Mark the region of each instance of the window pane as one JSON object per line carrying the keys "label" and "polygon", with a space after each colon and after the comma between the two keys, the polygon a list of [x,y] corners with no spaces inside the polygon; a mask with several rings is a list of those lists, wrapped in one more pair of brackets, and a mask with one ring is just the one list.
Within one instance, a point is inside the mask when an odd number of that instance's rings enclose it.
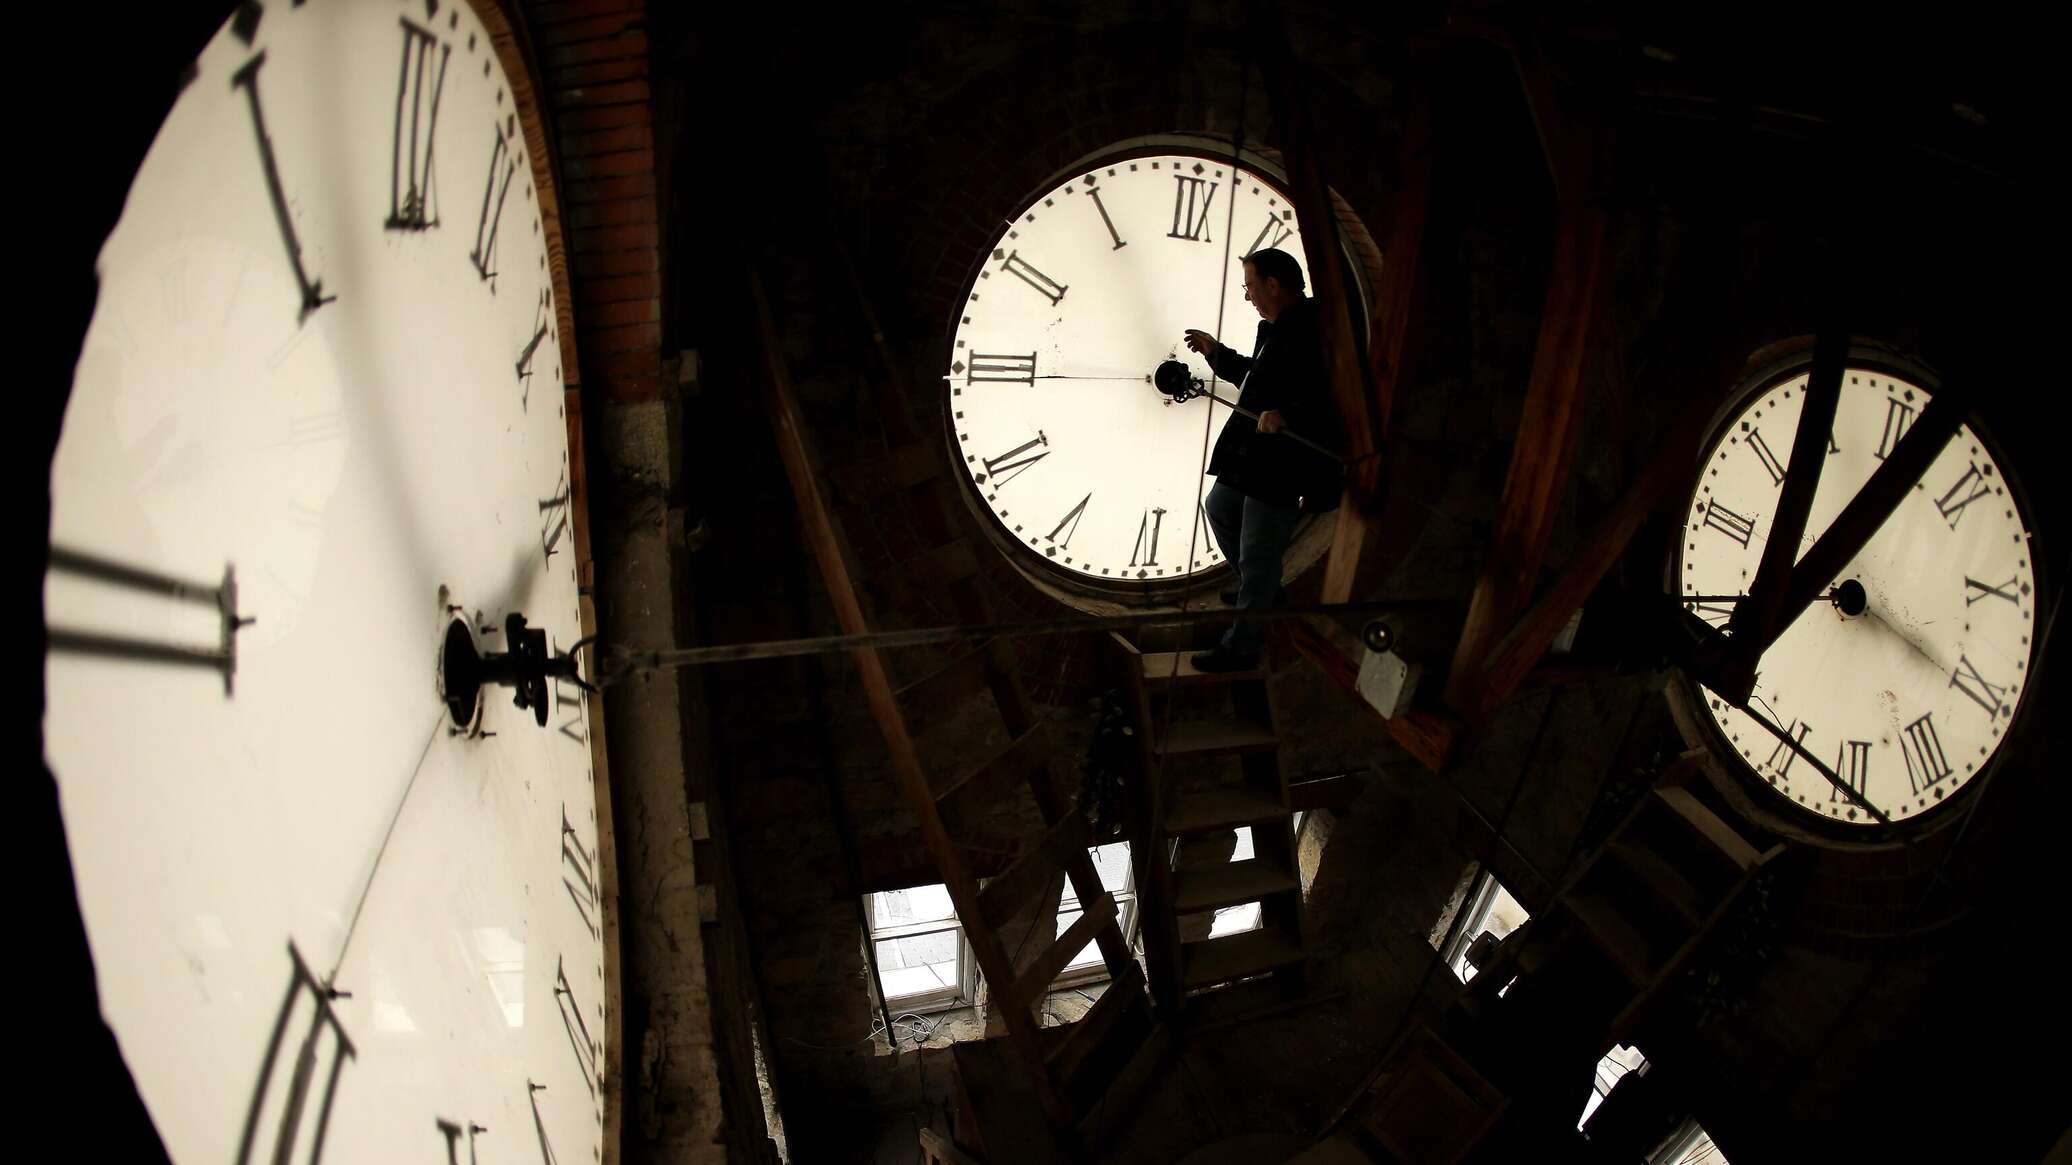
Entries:
{"label": "window pane", "polygon": [[1252,828],[1248,826],[1236,830],[1237,839],[1235,848],[1230,859],[1232,862],[1248,860],[1254,856],[1254,848]]}
{"label": "window pane", "polygon": [[[1101,958],[1097,943],[1089,941],[1074,956],[1066,966],[1066,970],[1081,968],[1100,962]],[[1060,938],[1081,916],[1081,912],[1075,909],[1060,912],[1056,933]]]}
{"label": "window pane", "polygon": [[[1452,969],[1463,982],[1469,981],[1472,975],[1467,956],[1475,940],[1485,932],[1493,934],[1500,942],[1530,918],[1528,913],[1493,876],[1485,875],[1490,889],[1485,905],[1466,919],[1462,930],[1460,950],[1452,962]],[[1479,893],[1474,900],[1481,901]]]}
{"label": "window pane", "polygon": [[1103,887],[1112,894],[1127,888],[1130,871],[1130,856],[1128,842],[1115,842],[1090,848],[1090,854]]}
{"label": "window pane", "polygon": [[951,920],[957,916],[945,885],[936,884],[872,894],[872,926],[877,929],[927,922]]}
{"label": "window pane", "polygon": [[1257,929],[1260,924],[1260,905],[1257,901],[1216,910],[1210,937],[1218,937]]}
{"label": "window pane", "polygon": [[1714,1144],[1708,1135],[1700,1127],[1696,1132],[1696,1138],[1684,1151],[1666,1162],[1665,1165],[1727,1165],[1727,1160]]}
{"label": "window pane", "polygon": [[1637,1048],[1620,1044],[1605,1054],[1596,1067],[1592,1094],[1588,1099],[1576,1128],[1580,1130],[1607,1094],[1622,1076],[1646,1063],[1645,1058]]}
{"label": "window pane", "polygon": [[958,947],[961,933],[955,929],[930,933],[878,941],[875,945],[881,980],[888,1002],[929,992],[958,988]]}

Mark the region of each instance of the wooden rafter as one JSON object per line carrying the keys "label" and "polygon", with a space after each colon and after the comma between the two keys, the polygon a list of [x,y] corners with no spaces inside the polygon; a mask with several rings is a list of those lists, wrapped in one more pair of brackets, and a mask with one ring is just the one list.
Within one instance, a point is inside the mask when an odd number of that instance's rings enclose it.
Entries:
{"label": "wooden rafter", "polygon": [[1582,366],[1603,295],[1606,217],[1600,208],[1572,200],[1563,208],[1533,369],[1501,499],[1489,558],[1475,586],[1449,674],[1446,700],[1457,709],[1470,705],[1477,674],[1493,644],[1528,602],[1543,562],[1560,499],[1567,483],[1583,411]]}

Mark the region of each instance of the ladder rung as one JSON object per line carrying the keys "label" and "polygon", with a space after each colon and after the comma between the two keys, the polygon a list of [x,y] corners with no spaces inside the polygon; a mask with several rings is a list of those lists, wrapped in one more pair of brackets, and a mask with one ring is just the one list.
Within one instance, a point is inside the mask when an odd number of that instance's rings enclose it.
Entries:
{"label": "ladder rung", "polygon": [[1183,987],[1189,990],[1264,973],[1303,962],[1305,955],[1299,943],[1271,928],[1263,928],[1182,945]]}
{"label": "ladder rung", "polygon": [[1635,986],[1645,986],[1652,981],[1657,970],[1648,941],[1618,910],[1594,894],[1574,894],[1567,898],[1567,906],[1600,947]]}
{"label": "ladder rung", "polygon": [[1173,873],[1174,894],[1173,909],[1176,914],[1194,913],[1258,900],[1271,895],[1297,890],[1300,884],[1293,874],[1264,858],[1255,858],[1241,861],[1176,869]]}
{"label": "ladder rung", "polygon": [[946,830],[954,837],[962,836],[1020,781],[1024,781],[1048,759],[1049,740],[1045,726],[1038,723],[992,757],[968,770],[937,796],[936,807]]}
{"label": "ladder rung", "polygon": [[1082,915],[1061,935],[1042,949],[1014,982],[1009,991],[1008,1007],[1026,1006],[1045,991],[1074,956],[1094,939],[1099,930],[1113,923],[1116,917],[1116,906],[1111,894],[1104,892],[1090,902],[1082,902]]}
{"label": "ladder rung", "polygon": [[1204,791],[1179,792],[1168,799],[1164,822],[1165,833],[1176,836],[1218,831],[1285,818],[1290,813],[1278,799],[1237,789],[1218,788]]}
{"label": "ladder rung", "polygon": [[1668,786],[1655,788],[1654,794],[1675,814],[1686,822],[1696,833],[1742,871],[1757,865],[1759,854],[1749,842],[1683,787]]}
{"label": "ladder rung", "polygon": [[957,657],[940,669],[899,689],[895,696],[906,715],[911,732],[918,736],[964,706],[968,700],[983,690],[988,668],[988,643],[983,643]]}
{"label": "ladder rung", "polygon": [[1039,897],[1063,872],[1063,858],[1072,848],[1087,846],[1090,830],[1084,817],[1073,811],[1060,819],[1044,836],[1031,846],[1001,875],[991,880],[980,890],[978,898],[979,914],[988,926],[997,929],[1009,922],[1033,900]]}
{"label": "ladder rung", "polygon": [[1706,916],[1707,908],[1698,890],[1673,864],[1650,848],[1634,842],[1615,840],[1607,846],[1606,854],[1625,868],[1692,927],[1700,924]]}
{"label": "ladder rung", "polygon": [[1140,660],[1142,674],[1146,683],[1159,684],[1171,682],[1205,684],[1263,680],[1268,677],[1263,668],[1232,672],[1199,672],[1191,662],[1194,651],[1141,653]]}
{"label": "ladder rung", "polygon": [[1268,751],[1278,746],[1278,735],[1262,725],[1235,720],[1178,720],[1170,725],[1164,737],[1154,744],[1154,753],[1170,756],[1198,756]]}

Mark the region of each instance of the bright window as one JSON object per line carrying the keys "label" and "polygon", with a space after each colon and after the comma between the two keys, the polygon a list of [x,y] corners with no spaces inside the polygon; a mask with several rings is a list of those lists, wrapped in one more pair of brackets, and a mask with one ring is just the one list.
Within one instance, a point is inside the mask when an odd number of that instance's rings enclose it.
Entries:
{"label": "bright window", "polygon": [[1576,1127],[1580,1130],[1620,1078],[1630,1071],[1637,1070],[1646,1064],[1645,1058],[1637,1048],[1621,1045],[1615,1047],[1602,1058],[1596,1067],[1592,1091]]}
{"label": "bright window", "polygon": [[970,1004],[978,977],[946,886],[937,884],[871,894],[865,901],[885,1005],[910,1010],[938,1009]]}
{"label": "bright window", "polygon": [[[1474,975],[1468,956],[1477,939],[1487,932],[1500,942],[1528,920],[1530,915],[1490,872],[1485,871],[1479,875],[1461,908],[1466,914],[1464,921],[1454,934],[1452,942],[1439,951],[1441,956],[1462,982],[1467,982]],[[1443,919],[1442,925],[1432,940],[1436,947],[1446,932]]]}
{"label": "bright window", "polygon": [[[869,894],[865,903],[886,1007],[918,1012],[945,1009],[973,1004],[981,978],[945,885],[937,884]],[[1135,898],[1128,843],[1118,841],[1089,849],[1102,886],[1114,897],[1123,934],[1129,936],[1135,921]],[[1088,942],[1068,964],[1058,983],[1069,986],[1106,978],[1108,973],[1096,943]],[[1081,917],[1081,907],[1068,878],[1063,889],[1055,932],[1060,936]]]}

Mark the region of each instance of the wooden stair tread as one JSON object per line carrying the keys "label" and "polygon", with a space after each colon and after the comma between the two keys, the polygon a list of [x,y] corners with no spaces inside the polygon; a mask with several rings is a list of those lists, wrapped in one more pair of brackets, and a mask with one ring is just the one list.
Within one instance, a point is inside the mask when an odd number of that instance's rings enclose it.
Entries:
{"label": "wooden stair tread", "polygon": [[1629,842],[1614,841],[1606,848],[1607,855],[1632,873],[1679,916],[1694,927],[1702,923],[1708,912],[1708,906],[1695,886],[1669,861],[1650,848]]}
{"label": "wooden stair tread", "polygon": [[1236,934],[1181,945],[1182,987],[1190,990],[1264,973],[1303,962],[1306,956],[1299,943],[1271,928],[1261,928]]}
{"label": "wooden stair tread", "polygon": [[1179,914],[1193,913],[1257,900],[1273,894],[1298,890],[1299,882],[1292,873],[1264,858],[1256,858],[1205,866],[1183,867],[1173,871],[1173,911]]}
{"label": "wooden stair tread", "polygon": [[1172,722],[1163,738],[1154,742],[1153,753],[1170,756],[1209,755],[1265,751],[1278,747],[1278,735],[1266,726],[1234,719],[1184,720]]}
{"label": "wooden stair tread", "polygon": [[1056,1084],[1080,1112],[1099,1099],[1143,1045],[1153,1026],[1141,971],[1133,962],[1122,975],[1114,979],[1089,1011],[1069,1028],[1069,1033],[1062,1042],[1051,1044],[1046,1058]]}
{"label": "wooden stair tread", "polygon": [[1259,681],[1268,678],[1264,667],[1232,672],[1201,672],[1194,667],[1191,660],[1196,651],[1177,652],[1149,652],[1140,654],[1139,660],[1144,680],[1153,684],[1176,682],[1209,683]]}
{"label": "wooden stair tread", "polygon": [[[986,1143],[988,1158],[1065,1163],[1080,1158],[1046,1120],[1041,1106],[1030,1102],[1030,1083],[1008,1036],[956,1042],[951,1048],[959,1093]],[[1068,1034],[1064,1028],[1041,1029],[1047,1044]]]}
{"label": "wooden stair tread", "polygon": [[1237,789],[1214,789],[1178,793],[1170,798],[1164,817],[1164,829],[1167,834],[1176,836],[1217,831],[1289,817],[1289,810],[1276,798]]}
{"label": "wooden stair tread", "polygon": [[1758,864],[1759,854],[1751,844],[1685,788],[1669,786],[1655,788],[1654,795],[1677,816],[1683,819],[1700,836],[1740,869],[1745,871]]}
{"label": "wooden stair tread", "polygon": [[1570,910],[1603,950],[1635,986],[1645,986],[1653,981],[1658,969],[1652,956],[1649,942],[1619,911],[1601,898],[1592,894],[1576,894],[1566,900]]}
{"label": "wooden stair tread", "polygon": [[1050,985],[1064,969],[1067,962],[1089,943],[1093,942],[1098,931],[1114,924],[1117,918],[1117,907],[1111,894],[1104,892],[1094,900],[1082,903],[1080,917],[1063,933],[1015,967],[1017,977],[1003,994],[1005,1006],[1026,1005],[1046,992]]}
{"label": "wooden stair tread", "polygon": [[987,926],[997,930],[1008,923],[1034,900],[1040,897],[1064,872],[1063,859],[1073,847],[1085,847],[1089,840],[1089,827],[1084,817],[1075,812],[1067,814],[1041,838],[1025,850],[1003,874],[991,880],[978,891],[979,913]]}

